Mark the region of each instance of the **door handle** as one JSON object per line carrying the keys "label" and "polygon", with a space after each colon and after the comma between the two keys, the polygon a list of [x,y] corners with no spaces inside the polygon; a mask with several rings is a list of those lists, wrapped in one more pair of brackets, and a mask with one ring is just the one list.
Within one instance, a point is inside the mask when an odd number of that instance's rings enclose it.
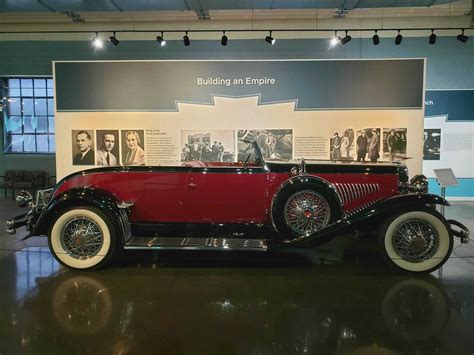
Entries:
{"label": "door handle", "polygon": [[198,185],[195,183],[192,182],[188,184],[188,187],[191,189],[196,189]]}

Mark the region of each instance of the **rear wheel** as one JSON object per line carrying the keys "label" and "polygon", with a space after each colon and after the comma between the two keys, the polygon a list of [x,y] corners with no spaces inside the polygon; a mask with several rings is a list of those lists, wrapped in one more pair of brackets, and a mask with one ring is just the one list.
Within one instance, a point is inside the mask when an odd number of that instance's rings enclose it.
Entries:
{"label": "rear wheel", "polygon": [[74,269],[88,270],[101,268],[107,264],[115,253],[116,248],[115,227],[110,218],[99,209],[92,207],[75,207],[61,213],[52,226],[49,237],[49,244],[52,253],[61,264]]}
{"label": "rear wheel", "polygon": [[378,234],[379,244],[382,250],[384,257],[389,264],[396,269],[416,273],[428,273],[433,271],[442,266],[446,261],[451,253],[453,246],[453,238],[448,225],[443,216],[434,210],[428,209],[422,209],[418,210],[405,212],[391,216],[380,228]]}

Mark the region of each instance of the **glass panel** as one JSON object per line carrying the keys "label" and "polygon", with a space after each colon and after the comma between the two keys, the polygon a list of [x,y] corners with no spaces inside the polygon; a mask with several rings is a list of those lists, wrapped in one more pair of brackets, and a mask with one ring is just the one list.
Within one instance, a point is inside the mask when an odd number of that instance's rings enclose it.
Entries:
{"label": "glass panel", "polygon": [[48,116],[48,119],[49,123],[48,121],[49,131],[50,133],[54,133],[55,131],[55,123],[54,116]]}
{"label": "glass panel", "polygon": [[22,120],[21,116],[11,116],[5,120],[5,128],[6,132],[17,133],[21,133],[22,131]]}
{"label": "glass panel", "polygon": [[46,88],[46,80],[44,79],[34,79],[34,88],[37,89],[42,89]]}
{"label": "glass panel", "polygon": [[47,91],[47,95],[48,97],[52,97],[54,96],[53,94],[53,90],[52,88],[48,88]]}
{"label": "glass panel", "polygon": [[48,96],[46,94],[46,89],[37,89],[35,86],[34,92],[34,96],[37,97],[44,97]]}
{"label": "glass panel", "polygon": [[19,135],[13,135],[12,138],[12,142],[9,151],[12,152],[23,152],[23,136]]}
{"label": "glass panel", "polygon": [[8,93],[10,97],[19,97],[21,96],[20,91],[20,89],[18,88],[10,88]]}
{"label": "glass panel", "polygon": [[55,152],[55,136],[53,135],[49,135],[49,151],[51,152]]}
{"label": "glass panel", "polygon": [[46,135],[38,135],[37,138],[37,151],[40,152],[44,153],[49,151],[48,146],[48,136]]}
{"label": "glass panel", "polygon": [[35,114],[38,115],[47,115],[46,99],[35,99]]}
{"label": "glass panel", "polygon": [[31,79],[21,79],[21,95],[24,96],[33,96],[33,80]]}
{"label": "glass panel", "polygon": [[24,128],[24,133],[35,133],[38,123],[37,117],[33,116],[23,116]]}
{"label": "glass panel", "polygon": [[8,109],[9,115],[21,115],[21,109],[20,100],[18,99],[10,99],[8,103]]}
{"label": "glass panel", "polygon": [[21,87],[24,88],[33,88],[33,80],[31,79],[21,79]]}
{"label": "glass panel", "polygon": [[48,113],[48,115],[54,115],[54,100],[52,99],[48,99],[47,101],[48,109],[47,107]]}
{"label": "glass panel", "polygon": [[33,103],[33,99],[23,99],[23,109],[22,111],[24,116],[29,115],[34,115]]}
{"label": "glass panel", "polygon": [[36,152],[36,144],[35,135],[24,135],[24,151],[27,152]]}
{"label": "glass panel", "polygon": [[20,86],[20,80],[18,79],[8,79],[8,87],[11,88],[19,88]]}
{"label": "glass panel", "polygon": [[49,78],[48,80],[47,78],[47,87],[49,88],[53,88],[53,79]]}
{"label": "glass panel", "polygon": [[44,116],[36,116],[37,118],[37,133],[47,133],[48,131],[48,117]]}

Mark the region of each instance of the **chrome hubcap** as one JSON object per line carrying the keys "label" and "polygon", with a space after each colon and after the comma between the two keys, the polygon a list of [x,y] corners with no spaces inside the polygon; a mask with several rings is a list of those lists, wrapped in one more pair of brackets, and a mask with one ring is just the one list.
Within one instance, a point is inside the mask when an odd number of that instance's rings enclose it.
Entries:
{"label": "chrome hubcap", "polygon": [[77,259],[87,259],[97,255],[103,244],[103,235],[101,230],[97,223],[88,218],[82,217],[78,218],[75,218],[67,222],[63,228],[61,234],[61,242],[63,247],[70,256]]}
{"label": "chrome hubcap", "polygon": [[392,244],[397,254],[405,260],[416,263],[425,261],[433,257],[439,249],[439,236],[435,229],[427,222],[420,220],[410,220],[399,225],[393,239]]}
{"label": "chrome hubcap", "polygon": [[329,205],[325,198],[317,192],[310,190],[305,190],[294,194],[289,198],[285,205],[284,212],[285,223],[295,232],[302,235],[308,235],[324,227],[328,223],[330,216],[330,210]]}

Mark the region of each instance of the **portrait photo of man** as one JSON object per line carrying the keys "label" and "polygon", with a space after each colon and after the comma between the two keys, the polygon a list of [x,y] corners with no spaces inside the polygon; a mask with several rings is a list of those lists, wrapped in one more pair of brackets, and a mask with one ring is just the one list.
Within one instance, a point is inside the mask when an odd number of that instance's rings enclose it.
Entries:
{"label": "portrait photo of man", "polygon": [[73,165],[94,165],[94,149],[92,137],[93,137],[93,130],[72,130],[72,137],[73,145],[72,149],[73,153]]}
{"label": "portrait photo of man", "polygon": [[122,131],[122,137],[124,144],[122,144],[122,149],[123,165],[145,165],[145,152],[143,144],[144,139],[143,138],[144,134],[144,130],[129,130],[125,131]]}
{"label": "portrait photo of man", "polygon": [[101,147],[97,150],[96,163],[99,166],[115,166],[120,164],[118,158],[119,154],[118,143],[118,131],[108,130],[97,130],[96,137],[97,145]]}

